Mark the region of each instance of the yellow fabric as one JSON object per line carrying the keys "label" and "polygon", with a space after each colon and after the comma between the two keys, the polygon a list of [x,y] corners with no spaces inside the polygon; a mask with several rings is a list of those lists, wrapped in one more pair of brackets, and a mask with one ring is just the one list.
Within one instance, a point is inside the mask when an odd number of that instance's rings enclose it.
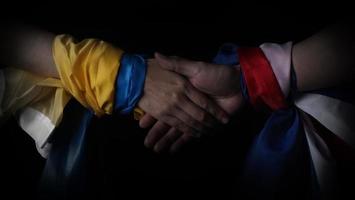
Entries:
{"label": "yellow fabric", "polygon": [[[119,67],[119,62],[124,51],[115,48],[109,44],[99,40],[91,39],[85,40],[76,44],[71,36],[61,35],[55,38],[53,49],[53,55],[61,80],[52,78],[46,78],[18,69],[12,67],[3,69],[4,84],[6,88],[2,97],[0,108],[0,124],[6,120],[11,115],[15,114],[22,109],[26,107],[30,107],[42,113],[50,119],[53,125],[57,126],[61,120],[64,108],[72,96],[73,96],[83,105],[93,110],[97,115],[108,114],[112,113],[114,101],[114,96],[115,82]],[[144,114],[143,110],[137,107],[134,111],[134,117],[139,120]]]}
{"label": "yellow fabric", "polygon": [[96,115],[100,116],[104,114],[112,114],[114,103],[115,82],[119,67],[121,56],[122,58],[123,51],[114,47],[108,43],[94,39],[86,39],[79,43],[75,43],[72,37],[67,35],[60,35],[55,38],[53,49],[53,57],[63,85],[66,90],[71,94],[84,106],[93,110]]}
{"label": "yellow fabric", "polygon": [[5,89],[1,109],[4,112],[0,116],[0,123],[4,122],[10,115],[16,114],[16,112],[25,107],[30,107],[46,115],[56,127],[60,123],[65,105],[67,104],[71,97],[71,95],[64,90],[59,79],[46,78],[21,70],[14,68],[6,68],[3,70],[5,79]]}

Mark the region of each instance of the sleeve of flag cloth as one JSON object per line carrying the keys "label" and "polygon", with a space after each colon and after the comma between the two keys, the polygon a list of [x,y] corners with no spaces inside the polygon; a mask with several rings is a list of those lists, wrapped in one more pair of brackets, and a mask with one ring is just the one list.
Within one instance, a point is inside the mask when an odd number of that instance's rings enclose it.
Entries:
{"label": "sleeve of flag cloth", "polygon": [[249,102],[255,107],[258,108],[266,107],[272,110],[282,109],[287,107],[286,97],[285,97],[274,73],[271,65],[261,48],[250,47],[248,48],[239,48],[238,53],[240,64],[242,71],[245,85],[247,90]]}
{"label": "sleeve of flag cloth", "polygon": [[260,46],[260,48],[263,52],[269,62],[274,73],[278,83],[285,97],[289,96],[291,85],[291,60],[292,42],[288,42],[283,44],[271,43],[265,43]]}
{"label": "sleeve of flag cloth", "polygon": [[95,39],[87,39],[80,42],[75,42],[71,36],[67,35],[60,35],[55,38],[53,46],[53,57],[64,88],[77,100],[84,106],[93,110],[97,116],[101,116],[105,114],[112,114],[114,107],[115,82],[120,64],[120,60],[123,54],[122,50],[117,48],[106,42]]}

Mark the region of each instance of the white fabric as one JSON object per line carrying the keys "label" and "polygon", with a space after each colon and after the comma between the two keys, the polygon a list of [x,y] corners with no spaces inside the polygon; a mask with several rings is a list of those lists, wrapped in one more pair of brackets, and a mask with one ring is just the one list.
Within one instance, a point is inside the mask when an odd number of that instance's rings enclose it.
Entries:
{"label": "white fabric", "polygon": [[290,87],[291,67],[291,58],[292,42],[288,42],[284,44],[269,43],[265,43],[259,46],[268,60],[272,68],[277,80],[280,87],[285,97],[287,97],[290,91]]}
{"label": "white fabric", "polygon": [[56,126],[60,123],[62,116],[64,107],[71,97],[69,96],[61,86],[60,80],[38,76],[35,74],[15,68],[6,68],[2,71],[3,73],[4,83],[6,87],[4,91],[3,98],[0,107],[2,114],[0,117],[0,125],[13,115],[17,116],[19,126],[33,138],[40,154],[45,158],[51,146],[47,142],[48,139],[55,126]]}
{"label": "white fabric", "polygon": [[55,126],[47,116],[40,112],[30,107],[26,107],[19,112],[18,118],[18,122],[21,128],[32,137],[36,144],[37,149],[40,154],[45,158],[46,158],[50,149],[50,144],[47,143],[47,141],[53,130],[54,130]]}
{"label": "white fabric", "polygon": [[327,145],[323,140],[318,134],[313,126],[311,121],[307,115],[307,114],[301,112],[303,120],[303,124],[312,160],[316,175],[317,181],[319,184],[320,190],[322,197],[321,199],[333,199],[335,192],[337,184],[336,183],[337,178],[336,173],[336,163],[330,152],[330,151]]}
{"label": "white fabric", "polygon": [[2,105],[5,89],[5,78],[2,70],[0,70],[0,118],[0,120],[3,112],[2,110],[2,106],[1,105]]}
{"label": "white fabric", "polygon": [[48,143],[45,144],[42,148],[37,145],[37,142],[36,144],[36,148],[39,153],[43,158],[47,159],[52,146],[52,144]]}
{"label": "white fabric", "polygon": [[340,138],[346,143],[350,145],[355,149],[355,122],[354,124],[355,116],[355,106],[352,105],[334,98],[318,94],[310,94],[304,94],[298,97],[296,97],[295,102],[296,106],[313,117],[317,120],[324,126]]}

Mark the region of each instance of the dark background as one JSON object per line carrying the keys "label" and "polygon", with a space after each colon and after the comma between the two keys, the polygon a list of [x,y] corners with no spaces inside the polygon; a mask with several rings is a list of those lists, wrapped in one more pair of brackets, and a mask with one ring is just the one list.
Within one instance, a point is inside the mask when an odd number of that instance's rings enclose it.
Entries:
{"label": "dark background", "polygon": [[[54,1],[49,3],[22,3],[4,6],[1,15],[1,23],[21,23],[34,25],[58,34],[69,33],[80,39],[90,37],[100,38],[113,43],[129,52],[152,54],[155,50],[170,55],[177,55],[200,60],[210,61],[222,43],[231,42],[241,45],[258,45],[263,42],[274,42],[299,41],[314,33],[327,25],[352,15],[348,6],[322,3],[313,5],[309,3],[296,2],[259,4],[255,2],[246,3],[217,1],[196,3],[183,3],[179,1],[170,1],[166,3],[130,1],[106,2],[102,1],[79,3],[60,1]],[[255,113],[248,105],[226,126],[219,129],[214,137],[195,142],[177,155],[156,154],[142,145],[146,131],[138,128],[137,123],[130,117],[124,118],[117,116],[96,119],[91,126],[90,137],[90,154],[91,170],[89,176],[92,183],[91,197],[106,199],[115,197],[123,199],[145,196],[145,198],[165,199],[183,197],[223,199],[233,196],[240,196],[238,189],[238,179],[246,153],[255,134],[261,129],[268,113]],[[36,151],[33,141],[17,125],[14,119],[10,119],[1,129],[2,144],[0,146],[1,166],[0,179],[3,196],[10,195],[12,200],[24,196],[30,198],[34,196],[44,162]]]}

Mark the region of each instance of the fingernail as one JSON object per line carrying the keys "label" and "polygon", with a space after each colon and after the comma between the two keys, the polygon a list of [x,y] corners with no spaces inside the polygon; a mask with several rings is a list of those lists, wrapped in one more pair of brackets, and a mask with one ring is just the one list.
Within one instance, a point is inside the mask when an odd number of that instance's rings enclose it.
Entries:
{"label": "fingernail", "polygon": [[227,117],[223,117],[222,120],[223,123],[226,124],[229,122],[229,118]]}
{"label": "fingernail", "polygon": [[152,148],[152,146],[149,140],[150,139],[145,139],[144,144],[147,148]]}
{"label": "fingernail", "polygon": [[154,150],[156,153],[160,153],[162,149],[161,146],[157,145],[155,145],[154,148]]}

